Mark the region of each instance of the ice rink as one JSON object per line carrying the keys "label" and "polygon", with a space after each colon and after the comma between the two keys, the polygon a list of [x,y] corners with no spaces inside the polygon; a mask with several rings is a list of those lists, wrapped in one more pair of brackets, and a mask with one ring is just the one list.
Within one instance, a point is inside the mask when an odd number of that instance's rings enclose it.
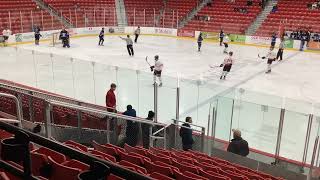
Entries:
{"label": "ice rink", "polygon": [[[104,46],[98,46],[98,37],[87,37],[71,39],[71,49],[65,49],[60,46],[50,47],[48,42],[36,47],[34,44],[19,45],[17,49],[11,48],[0,48],[0,78],[18,82],[89,102],[104,105],[105,94],[111,82],[118,82],[118,110],[124,110],[127,104],[132,104],[140,117],[146,116],[148,110],[153,109],[153,77],[144,57],[148,56],[149,62],[153,64],[153,56],[158,55],[164,64],[163,79],[164,86],[159,89],[159,120],[167,123],[176,116],[176,88],[179,84],[181,90],[180,105],[180,117],[192,116],[195,123],[207,127],[210,107],[225,107],[225,111],[218,112],[217,129],[224,129],[216,133],[218,138],[228,140],[230,127],[242,129],[253,147],[274,154],[280,108],[284,108],[293,113],[287,113],[285,124],[282,149],[280,154],[288,158],[301,161],[309,113],[320,114],[319,101],[320,103],[320,54],[285,50],[283,61],[274,63],[271,74],[265,74],[266,66],[266,60],[258,59],[258,54],[263,55],[267,54],[268,48],[261,47],[231,44],[229,50],[234,52],[235,62],[225,81],[219,79],[222,69],[217,67],[211,69],[208,65],[217,66],[221,64],[226,56],[218,43],[208,42],[203,43],[201,52],[197,51],[196,41],[191,39],[153,36],[140,36],[138,43],[134,45],[135,57],[130,57],[127,52],[125,42],[117,36],[106,36]],[[309,148],[308,161],[311,156],[311,152],[314,139],[318,126],[318,121],[315,122]],[[231,99],[239,99],[236,103],[231,103]],[[222,98],[219,102],[214,101],[218,96]],[[235,108],[234,112],[229,112],[230,108]]]}

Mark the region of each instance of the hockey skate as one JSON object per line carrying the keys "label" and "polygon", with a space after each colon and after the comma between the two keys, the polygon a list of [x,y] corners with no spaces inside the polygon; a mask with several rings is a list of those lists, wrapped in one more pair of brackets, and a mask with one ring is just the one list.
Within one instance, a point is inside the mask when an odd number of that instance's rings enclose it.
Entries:
{"label": "hockey skate", "polygon": [[223,76],[223,80],[227,79],[226,78],[226,76]]}
{"label": "hockey skate", "polygon": [[269,70],[264,73],[268,74],[271,73],[271,70]]}
{"label": "hockey skate", "polygon": [[223,76],[220,76],[220,80],[224,79],[223,78]]}

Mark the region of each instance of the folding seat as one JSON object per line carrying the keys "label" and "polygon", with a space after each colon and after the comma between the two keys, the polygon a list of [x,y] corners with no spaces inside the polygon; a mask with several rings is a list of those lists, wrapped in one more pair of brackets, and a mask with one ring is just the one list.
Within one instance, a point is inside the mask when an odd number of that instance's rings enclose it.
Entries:
{"label": "folding seat", "polygon": [[[190,177],[180,172],[176,171],[174,171],[175,177],[176,180],[198,180],[200,179]],[[205,177],[204,180],[207,180]]]}
{"label": "folding seat", "polygon": [[91,154],[95,156],[99,157],[108,161],[114,162],[114,163],[116,162],[116,158],[113,156],[102,152],[97,150],[93,150],[89,152],[91,153]]}
{"label": "folding seat", "polygon": [[31,151],[33,152],[45,155],[48,157],[51,157],[54,161],[58,163],[62,163],[66,161],[66,156],[60,153],[50,149],[43,147],[39,147],[41,148]]}
{"label": "folding seat", "polygon": [[246,177],[246,176],[238,174],[238,173],[233,172],[229,170],[225,170],[227,171],[221,171],[221,175],[222,174],[230,178],[232,179],[230,180],[248,180],[250,179]]}
{"label": "folding seat", "polygon": [[125,160],[134,164],[139,165],[139,166],[144,164],[144,162],[143,158],[140,157],[135,155],[129,154],[125,152],[119,152],[120,160]]}
{"label": "folding seat", "polygon": [[112,156],[117,157],[119,156],[119,153],[117,149],[113,147],[108,146],[108,147],[104,145],[98,144],[97,142],[93,141],[92,142],[92,146],[93,146],[95,150],[108,154]]}
{"label": "folding seat", "polygon": [[125,144],[124,147],[125,151],[129,153],[130,152],[131,152],[143,155],[144,156],[146,156],[146,150],[139,148],[133,147],[127,144]]}
{"label": "folding seat", "polygon": [[147,156],[151,159],[152,162],[159,161],[169,164],[172,164],[172,160],[171,157],[160,155],[156,155],[150,152],[147,152]]}
{"label": "folding seat", "polygon": [[75,168],[72,168],[62,165],[55,161],[50,157],[48,157],[49,163],[50,163],[52,167],[51,166],[50,178],[48,179],[53,180],[57,180],[66,179],[71,180],[75,180],[79,179],[77,177],[80,172],[80,170]]}
{"label": "folding seat", "polygon": [[125,160],[121,160],[119,163],[119,165],[126,167],[130,167],[134,169],[135,171],[140,173],[143,174],[147,174],[147,173],[146,169],[138,165],[137,165]]}
{"label": "folding seat", "polygon": [[126,180],[113,174],[111,174],[105,179],[108,180]]}
{"label": "folding seat", "polygon": [[231,180],[229,177],[219,174],[215,172],[210,171],[206,171],[200,170],[200,175],[209,179],[220,180]]}
{"label": "folding seat", "polygon": [[61,165],[65,165],[64,166],[78,169],[82,171],[85,171],[90,169],[90,166],[87,164],[86,164],[74,159],[67,161],[61,164]]}
{"label": "folding seat", "polygon": [[148,173],[158,172],[159,173],[170,177],[171,176],[173,175],[173,171],[170,167],[157,164],[156,164],[152,162],[146,161],[145,163],[145,167],[148,171]]}
{"label": "folding seat", "polygon": [[67,145],[72,145],[80,149],[80,150],[84,152],[88,152],[88,147],[78,143],[71,140],[69,140],[63,143]]}
{"label": "folding seat", "polygon": [[197,174],[199,174],[199,171],[201,168],[191,165],[187,164],[182,162],[183,163],[176,162],[178,161],[173,160],[173,165],[179,168],[180,171],[183,172],[187,171]]}
{"label": "folding seat", "polygon": [[185,174],[183,175],[187,175],[186,176],[194,178],[200,180],[210,180],[208,178],[204,177],[201,176],[187,171],[183,173]]}
{"label": "folding seat", "polygon": [[150,174],[150,177],[157,180],[174,180],[174,179],[160,173],[154,172]]}
{"label": "folding seat", "polygon": [[210,171],[219,173],[220,170],[221,172],[221,168],[218,167],[208,163],[204,162],[199,162],[201,163],[196,163],[195,165],[201,168],[206,171]]}

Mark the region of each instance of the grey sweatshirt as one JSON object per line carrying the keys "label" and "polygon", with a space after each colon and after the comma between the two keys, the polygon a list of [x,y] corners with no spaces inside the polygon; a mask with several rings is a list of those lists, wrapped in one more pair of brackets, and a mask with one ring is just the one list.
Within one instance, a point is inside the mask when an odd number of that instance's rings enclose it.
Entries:
{"label": "grey sweatshirt", "polygon": [[123,40],[126,41],[127,45],[133,45],[133,42],[131,38],[127,38],[119,37]]}

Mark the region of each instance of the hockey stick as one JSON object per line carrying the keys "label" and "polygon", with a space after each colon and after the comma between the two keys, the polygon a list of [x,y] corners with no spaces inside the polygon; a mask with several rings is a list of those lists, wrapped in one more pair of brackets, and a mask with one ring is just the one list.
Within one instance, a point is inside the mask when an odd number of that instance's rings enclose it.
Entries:
{"label": "hockey stick", "polygon": [[145,60],[148,64],[151,68],[151,65],[148,61],[148,56],[146,56]]}
{"label": "hockey stick", "polygon": [[261,57],[259,53],[258,56],[258,57],[262,59],[265,59],[267,57],[263,56]]}
{"label": "hockey stick", "polygon": [[221,67],[217,65],[211,66],[213,65],[209,65],[210,68],[218,68]]}

